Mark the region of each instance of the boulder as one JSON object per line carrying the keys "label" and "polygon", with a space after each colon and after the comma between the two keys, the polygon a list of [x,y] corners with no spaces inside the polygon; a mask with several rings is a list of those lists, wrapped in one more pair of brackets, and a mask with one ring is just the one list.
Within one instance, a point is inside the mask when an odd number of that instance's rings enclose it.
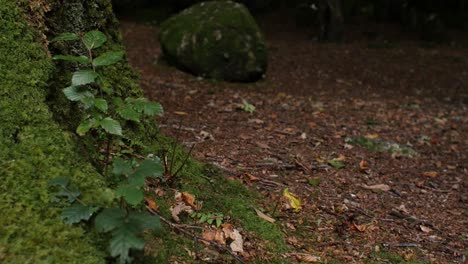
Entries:
{"label": "boulder", "polygon": [[186,9],[162,23],[159,36],[164,59],[178,68],[200,76],[229,81],[245,82],[258,80],[265,73],[267,66],[267,53],[265,41],[254,19],[244,5],[230,1],[212,1],[200,3]]}

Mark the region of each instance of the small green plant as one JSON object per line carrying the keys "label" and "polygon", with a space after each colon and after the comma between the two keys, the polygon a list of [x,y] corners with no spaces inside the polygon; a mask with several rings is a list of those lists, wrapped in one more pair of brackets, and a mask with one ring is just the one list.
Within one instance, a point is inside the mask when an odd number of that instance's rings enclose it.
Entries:
{"label": "small green plant", "polygon": [[[62,220],[68,224],[75,224],[94,219],[95,227],[98,232],[110,233],[109,249],[111,256],[117,258],[119,263],[128,263],[132,261],[130,250],[142,250],[146,242],[141,236],[144,230],[157,231],[160,227],[159,218],[139,209],[143,207],[145,182],[147,177],[163,178],[163,167],[159,158],[150,155],[147,159],[124,158],[133,154],[130,148],[124,148],[122,122],[133,122],[140,123],[145,116],[150,117],[161,114],[163,110],[159,103],[151,102],[144,98],[125,98],[115,97],[112,89],[104,85],[104,79],[99,72],[100,68],[112,65],[123,59],[124,51],[109,51],[95,57],[94,50],[106,44],[107,38],[105,34],[97,30],[93,30],[84,34],[65,33],[58,36],[51,41],[80,41],[86,50],[86,55],[73,56],[67,55],[56,55],[52,59],[78,63],[78,70],[72,74],[71,85],[63,89],[65,95],[71,102],[78,102],[82,115],[82,120],[76,129],[78,135],[83,136],[90,132],[97,133],[98,137],[106,139],[106,149],[103,174],[106,178],[108,185],[116,189],[105,188],[103,194],[114,207],[108,208],[103,205],[88,205],[80,199],[81,191],[72,183],[70,178],[64,177],[51,180],[49,184],[54,191],[53,201],[65,202],[70,205],[64,209],[61,215]],[[121,153],[115,153],[112,169],[112,177],[108,177],[107,168],[110,162],[111,146],[115,140]]]}
{"label": "small green plant", "polygon": [[244,112],[253,113],[255,111],[256,107],[253,105],[249,103],[244,99],[242,99],[242,104],[241,108]]}
{"label": "small green plant", "polygon": [[223,214],[219,213],[191,213],[190,216],[191,217],[198,220],[199,223],[206,223],[210,225],[214,224],[217,226],[215,227],[220,227],[223,222],[224,218]]}

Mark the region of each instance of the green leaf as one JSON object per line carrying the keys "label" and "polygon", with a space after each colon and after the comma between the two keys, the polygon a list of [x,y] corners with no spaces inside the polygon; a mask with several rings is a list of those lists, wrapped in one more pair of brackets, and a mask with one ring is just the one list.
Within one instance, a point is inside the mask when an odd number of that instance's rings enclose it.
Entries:
{"label": "green leaf", "polygon": [[63,92],[67,98],[71,101],[79,101],[84,99],[85,98],[94,96],[91,92],[84,87],[73,86],[69,86],[69,87],[63,89]]}
{"label": "green leaf", "polygon": [[217,217],[219,218],[216,218],[216,227],[220,227],[222,223],[222,219],[223,220],[221,217]]}
{"label": "green leaf", "polygon": [[106,209],[105,209],[96,216],[95,223],[95,227],[98,232],[107,232],[111,231],[120,226],[124,224],[126,214],[125,210],[118,208],[108,208]]}
{"label": "green leaf", "polygon": [[134,186],[143,186],[145,182],[145,178],[148,177],[161,177],[163,174],[163,167],[159,159],[155,160],[147,159],[149,160],[144,160],[136,169],[134,173],[133,173],[129,176],[130,184]]}
{"label": "green leaf", "polygon": [[116,158],[113,162],[113,166],[112,173],[117,176],[123,175],[127,175],[131,173],[132,172],[132,168],[131,161],[127,161],[120,158]]}
{"label": "green leaf", "polygon": [[95,105],[95,101],[96,101],[94,97],[86,97],[80,100],[84,105],[86,109],[88,109],[94,106]]}
{"label": "green leaf", "polygon": [[103,53],[103,54],[94,59],[92,63],[94,67],[102,66],[106,66],[114,64],[121,60],[122,60],[124,53],[123,51],[111,51],[109,52]]}
{"label": "green leaf", "polygon": [[101,46],[107,41],[107,37],[101,32],[97,30],[93,30],[86,33],[83,37],[83,43],[85,44],[86,48],[90,50],[94,48],[97,48]]}
{"label": "green leaf", "polygon": [[95,107],[103,112],[107,112],[108,108],[108,105],[106,100],[100,98],[95,100]]}
{"label": "green leaf", "polygon": [[332,167],[340,169],[341,168],[345,167],[345,164],[341,162],[335,160],[331,160],[327,162],[332,166]]}
{"label": "green leaf", "polygon": [[91,63],[90,59],[87,57],[82,55],[80,56],[62,55],[57,55],[52,57],[53,60],[63,60],[73,62],[78,62],[84,64]]}
{"label": "green leaf", "polygon": [[66,188],[68,185],[70,181],[70,177],[56,177],[58,178],[54,178],[48,181],[48,186],[58,186],[64,188]]}
{"label": "green leaf", "polygon": [[73,73],[72,80],[72,86],[77,86],[89,84],[95,82],[95,81],[98,76],[98,74],[92,70],[90,69],[85,69],[83,70],[79,70]]}
{"label": "green leaf", "polygon": [[107,133],[115,135],[122,136],[122,129],[119,122],[109,117],[106,117],[100,121],[100,125]]}
{"label": "green leaf", "polygon": [[242,105],[243,103],[242,110],[249,113],[253,113],[255,111],[256,107],[253,105],[247,102],[246,100],[242,99]]}
{"label": "green leaf", "polygon": [[98,209],[97,207],[91,207],[78,204],[75,203],[69,207],[64,209],[64,210],[61,215],[62,220],[67,224],[71,224],[78,223],[83,220],[89,220],[90,218]]}
{"label": "green leaf", "polygon": [[128,216],[129,222],[130,223],[132,223],[138,226],[141,231],[146,230],[153,230],[151,231],[157,232],[161,230],[161,226],[160,219],[157,215],[152,215],[147,212],[133,212]]}
{"label": "green leaf", "polygon": [[160,103],[157,103],[148,101],[148,102],[145,103],[143,109],[143,113],[149,116],[160,115],[164,112],[162,107]]}
{"label": "green leaf", "polygon": [[76,130],[76,133],[81,136],[83,136],[92,128],[97,127],[98,123],[95,119],[88,119],[80,123]]}
{"label": "green leaf", "polygon": [[110,241],[110,253],[112,257],[119,257],[119,263],[126,263],[131,261],[129,255],[129,251],[132,249],[142,250],[145,245],[145,241],[136,235],[139,230],[136,230],[135,226],[130,223],[125,224],[120,226],[115,230],[114,230],[112,234],[112,238]]}
{"label": "green leaf", "polygon": [[127,185],[121,185],[116,189],[116,194],[122,197],[130,204],[134,206],[135,206],[139,204],[143,201],[144,197],[143,191],[138,187],[137,186]]}
{"label": "green leaf", "polygon": [[66,41],[79,40],[79,36],[77,34],[73,33],[64,33],[60,34],[51,40],[50,42],[62,41]]}
{"label": "green leaf", "polygon": [[315,187],[319,186],[321,182],[321,178],[317,177],[318,178],[308,178],[308,182],[311,186]]}
{"label": "green leaf", "polygon": [[140,114],[136,111],[133,109],[132,105],[128,104],[126,104],[116,110],[118,111],[117,112],[123,119],[128,120],[134,121],[136,122],[140,122]]}

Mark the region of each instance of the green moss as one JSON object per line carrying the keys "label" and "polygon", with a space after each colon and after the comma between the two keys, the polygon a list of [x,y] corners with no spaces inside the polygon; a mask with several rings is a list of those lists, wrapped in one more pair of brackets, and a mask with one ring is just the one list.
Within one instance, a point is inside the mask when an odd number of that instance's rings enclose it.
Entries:
{"label": "green moss", "polygon": [[255,21],[248,11],[243,5],[229,1],[212,1],[195,5],[170,18],[161,25],[160,41],[164,55],[168,61],[183,69],[199,75],[231,81],[249,81],[259,79],[266,70],[267,64],[267,55],[265,42]]}
{"label": "green moss", "polygon": [[102,263],[104,255],[93,243],[91,235],[85,235],[83,228],[66,226],[58,218],[61,209],[50,203],[50,197],[47,185],[49,179],[59,176],[72,176],[82,190],[87,190],[83,200],[100,202],[99,188],[104,184],[100,176],[80,156],[70,135],[62,130],[54,122],[45,100],[45,88],[54,66],[46,55],[42,46],[36,42],[36,36],[21,18],[23,14],[14,1],[0,0],[0,61],[0,80],[0,119],[3,123],[0,127],[0,207],[2,214],[0,221],[0,262],[9,263]]}
{"label": "green moss", "polygon": [[374,151],[383,152],[387,152],[393,155],[411,157],[416,157],[420,155],[419,153],[409,147],[399,144],[390,140],[375,138],[375,139],[363,137],[357,137],[355,138],[347,138],[345,141],[350,144],[357,145],[361,146],[367,149]]}
{"label": "green moss", "polygon": [[365,263],[372,264],[376,263],[374,264],[385,262],[385,263],[400,264],[426,264],[430,262],[426,262],[417,260],[406,260],[401,256],[395,253],[388,251],[382,251],[380,252],[375,252],[373,253],[374,257],[374,260],[370,260]]}
{"label": "green moss", "polygon": [[[256,205],[262,199],[259,195],[248,190],[239,182],[227,179],[222,173],[212,166],[203,164],[189,158],[179,174],[175,184],[180,191],[186,191],[194,195],[197,201],[202,202],[203,206],[201,212],[206,213],[221,213],[225,216],[229,216],[230,220],[236,227],[241,228],[255,237],[259,245],[263,245],[270,256],[264,256],[270,258],[271,263],[280,260],[280,254],[286,252],[288,248],[284,241],[283,234],[279,226],[265,221],[259,218],[253,209]],[[152,149],[167,150],[172,150],[174,145],[172,140],[161,136],[156,140],[160,143]],[[179,168],[186,156],[186,151],[179,146],[175,150],[175,169]],[[169,207],[173,204],[173,198],[169,197],[165,200],[161,201],[157,198],[160,205],[160,210],[170,219]],[[173,157],[170,153],[166,156]]]}

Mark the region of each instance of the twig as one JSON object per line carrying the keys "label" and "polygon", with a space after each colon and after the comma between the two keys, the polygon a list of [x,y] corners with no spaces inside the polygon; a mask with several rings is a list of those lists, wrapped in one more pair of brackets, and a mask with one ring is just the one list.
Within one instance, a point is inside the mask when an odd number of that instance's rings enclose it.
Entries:
{"label": "twig", "polygon": [[190,149],[186,156],[185,157],[181,165],[180,166],[172,176],[173,177],[175,178],[184,166],[185,165],[193,150],[195,146],[195,144],[193,144]]}
{"label": "twig", "polygon": [[184,228],[177,224],[172,223],[168,220],[150,208],[147,209],[151,212],[150,213],[158,215],[160,219],[170,227],[185,235],[186,235],[196,240],[206,242],[215,247],[221,250],[226,252],[236,259],[239,263],[246,264],[246,262],[232,251],[228,248],[220,244],[210,240],[203,238],[183,229]]}
{"label": "twig", "polygon": [[415,243],[383,243],[382,245],[385,247],[420,247],[420,245]]}

